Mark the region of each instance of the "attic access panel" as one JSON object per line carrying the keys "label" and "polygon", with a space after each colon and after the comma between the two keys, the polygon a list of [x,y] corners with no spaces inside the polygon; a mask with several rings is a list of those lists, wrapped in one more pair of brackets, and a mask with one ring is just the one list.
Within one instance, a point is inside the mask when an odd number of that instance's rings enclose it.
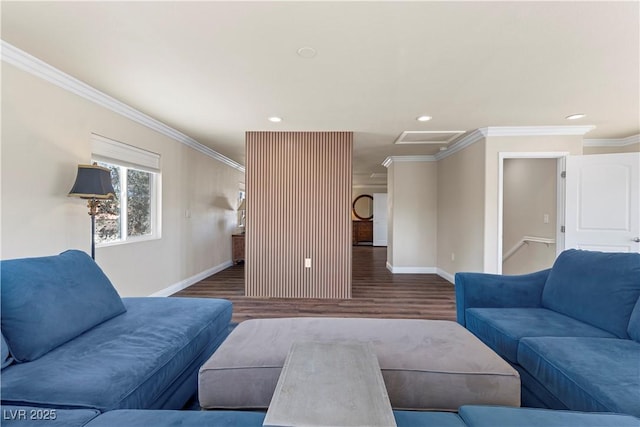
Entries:
{"label": "attic access panel", "polygon": [[465,133],[465,131],[403,131],[400,135],[394,142],[394,144],[447,144],[454,140],[461,135]]}

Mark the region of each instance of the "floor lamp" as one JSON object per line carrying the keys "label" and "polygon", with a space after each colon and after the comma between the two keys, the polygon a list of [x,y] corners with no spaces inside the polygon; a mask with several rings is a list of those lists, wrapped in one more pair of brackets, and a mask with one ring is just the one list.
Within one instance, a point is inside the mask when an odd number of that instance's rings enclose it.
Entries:
{"label": "floor lamp", "polygon": [[89,215],[91,216],[91,256],[95,261],[95,217],[101,200],[113,199],[115,196],[115,191],[112,184],[110,169],[98,166],[95,162],[93,165],[78,165],[78,168],[76,180],[68,196],[77,197],[88,200]]}

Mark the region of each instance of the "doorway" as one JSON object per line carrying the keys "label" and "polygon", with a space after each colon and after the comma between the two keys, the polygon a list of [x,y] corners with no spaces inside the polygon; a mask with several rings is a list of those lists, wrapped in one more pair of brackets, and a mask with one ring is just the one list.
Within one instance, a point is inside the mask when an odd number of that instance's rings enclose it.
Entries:
{"label": "doorway", "polygon": [[560,227],[564,222],[564,183],[560,175],[564,168],[564,160],[567,153],[537,153],[500,153],[499,166],[499,208],[498,241],[498,274],[523,274],[551,267],[557,255],[565,247]]}

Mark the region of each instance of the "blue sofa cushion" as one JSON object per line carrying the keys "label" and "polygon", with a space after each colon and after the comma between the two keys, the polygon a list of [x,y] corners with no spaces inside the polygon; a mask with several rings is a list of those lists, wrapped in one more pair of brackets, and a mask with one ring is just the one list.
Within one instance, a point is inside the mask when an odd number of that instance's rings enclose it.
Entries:
{"label": "blue sofa cushion", "polygon": [[2,261],[0,265],[1,275],[0,279],[2,332],[8,343],[14,359],[20,363],[35,360],[43,355],[93,327],[124,312],[125,308],[118,294],[107,277],[92,259],[82,251],[70,250],[56,256],[18,259]]}
{"label": "blue sofa cushion", "polygon": [[[126,313],[105,322],[32,362],[12,365],[2,370],[1,395],[5,403],[66,408],[94,408],[103,412],[115,409],[144,408],[154,408],[158,400],[164,397],[163,392],[171,387],[173,382],[199,357],[202,364],[212,351],[210,345],[221,336],[227,336],[232,309],[230,301],[214,299],[179,298],[125,298]],[[194,375],[193,386],[195,392],[196,380]]]}
{"label": "blue sofa cushion", "polygon": [[630,338],[640,343],[640,300],[639,298],[631,315],[627,331]]}
{"label": "blue sofa cushion", "polygon": [[576,410],[587,411],[616,412],[630,414],[640,418],[640,343],[631,340],[603,338],[565,337],[522,338],[518,351],[518,363],[541,383],[546,388],[569,408]]}
{"label": "blue sofa cushion", "polygon": [[2,426],[29,427],[83,427],[90,421],[98,416],[101,412],[91,409],[83,409],[65,410],[53,408],[43,408],[24,406],[19,406],[1,405],[2,415]]}
{"label": "blue sofa cushion", "polygon": [[265,416],[265,412],[237,411],[185,411],[163,410],[116,410],[105,413],[92,421],[85,427],[206,427],[262,427]]}
{"label": "blue sofa cushion", "polygon": [[579,427],[640,427],[640,420],[632,416],[622,414],[594,413],[525,408],[500,407],[492,406],[461,406],[458,413],[468,427]]}
{"label": "blue sofa cushion", "polygon": [[517,363],[518,344],[522,337],[550,336],[568,336],[603,337],[616,338],[613,334],[553,311],[541,308],[473,308],[466,311],[467,329],[469,330],[502,357],[513,363]]}
{"label": "blue sofa cushion", "polygon": [[627,329],[631,313],[640,295],[640,253],[613,253],[595,252],[571,249],[561,253],[556,260],[547,279],[542,296],[542,306],[611,332],[620,338],[628,338]]}
{"label": "blue sofa cushion", "polygon": [[11,355],[7,344],[5,340],[4,335],[1,335],[0,347],[2,364],[1,365],[1,369],[3,369],[8,366],[13,362],[13,359]]}

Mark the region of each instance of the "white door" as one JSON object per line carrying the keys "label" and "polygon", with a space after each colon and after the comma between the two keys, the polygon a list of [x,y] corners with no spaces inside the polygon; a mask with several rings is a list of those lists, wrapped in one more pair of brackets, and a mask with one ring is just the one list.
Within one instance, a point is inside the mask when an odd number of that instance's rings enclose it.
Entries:
{"label": "white door", "polygon": [[566,166],[566,218],[565,247],[608,252],[640,252],[640,152],[615,154],[568,156]]}
{"label": "white door", "polygon": [[387,193],[373,193],[373,246],[387,246]]}

